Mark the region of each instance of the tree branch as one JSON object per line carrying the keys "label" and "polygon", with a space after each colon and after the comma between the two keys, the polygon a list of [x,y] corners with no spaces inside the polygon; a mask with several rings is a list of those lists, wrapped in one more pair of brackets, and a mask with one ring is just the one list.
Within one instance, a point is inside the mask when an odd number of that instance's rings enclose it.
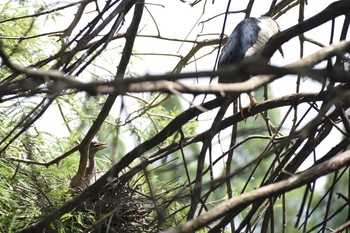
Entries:
{"label": "tree branch", "polygon": [[350,164],[350,151],[347,151],[331,159],[293,176],[285,180],[261,187],[257,189],[234,197],[217,206],[200,216],[177,227],[164,231],[164,233],[180,233],[193,232],[200,229],[210,223],[218,219],[228,213],[249,205],[258,200],[262,200],[272,196],[277,196],[297,188],[314,181],[315,180],[320,177],[340,169]]}

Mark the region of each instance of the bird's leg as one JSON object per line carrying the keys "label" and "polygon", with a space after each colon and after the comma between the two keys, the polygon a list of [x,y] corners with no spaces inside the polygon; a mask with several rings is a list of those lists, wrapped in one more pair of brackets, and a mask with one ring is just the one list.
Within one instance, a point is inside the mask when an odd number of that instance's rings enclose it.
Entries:
{"label": "bird's leg", "polygon": [[250,112],[252,107],[256,106],[258,103],[254,97],[250,92],[246,93],[248,94],[250,100],[250,104],[248,108],[248,112]]}
{"label": "bird's leg", "polygon": [[[250,105],[248,107],[248,112],[250,113],[252,107],[256,106],[258,103],[254,97],[250,92],[246,93],[248,94],[250,101]],[[244,116],[244,108],[242,106],[241,99],[239,95],[238,100],[238,105],[240,112],[241,116],[244,120],[245,117]]]}
{"label": "bird's leg", "polygon": [[240,113],[242,118],[244,118],[244,108],[242,107],[241,98],[239,95],[238,100],[238,105]]}

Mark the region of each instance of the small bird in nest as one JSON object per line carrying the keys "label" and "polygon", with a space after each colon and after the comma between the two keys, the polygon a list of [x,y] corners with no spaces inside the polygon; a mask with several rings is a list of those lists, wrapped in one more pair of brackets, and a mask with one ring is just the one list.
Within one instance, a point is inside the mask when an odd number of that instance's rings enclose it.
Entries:
{"label": "small bird in nest", "polygon": [[[85,175],[82,181],[82,183],[80,188],[85,189],[95,181],[94,178],[96,172],[96,168],[95,157],[97,152],[106,148],[107,148],[106,143],[102,142],[100,142],[94,139],[95,140],[92,140],[89,146],[89,165],[86,169]],[[71,180],[70,186],[73,187],[76,181],[77,177],[77,175],[75,175]]]}

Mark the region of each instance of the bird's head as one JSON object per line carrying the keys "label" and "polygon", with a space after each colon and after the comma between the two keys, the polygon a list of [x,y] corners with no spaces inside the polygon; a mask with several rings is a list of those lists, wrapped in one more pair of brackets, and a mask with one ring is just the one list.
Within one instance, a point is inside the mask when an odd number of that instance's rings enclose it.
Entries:
{"label": "bird's head", "polygon": [[271,28],[271,32],[273,35],[278,33],[279,31],[280,33],[280,28],[276,21],[270,17],[266,16],[263,16],[258,18],[261,24],[266,25],[270,30]]}
{"label": "bird's head", "polygon": [[107,146],[105,142],[100,142],[96,140],[92,140],[94,141],[91,141],[89,148],[90,152],[96,152],[101,150],[107,148]]}
{"label": "bird's head", "polygon": [[[265,26],[265,28],[268,28],[269,32],[269,36],[271,37],[276,34],[280,32],[281,31],[279,26],[277,22],[273,19],[271,17],[265,16],[263,16],[258,18],[261,24]],[[281,47],[278,49],[279,51],[283,58],[284,56],[284,54],[282,49]]]}

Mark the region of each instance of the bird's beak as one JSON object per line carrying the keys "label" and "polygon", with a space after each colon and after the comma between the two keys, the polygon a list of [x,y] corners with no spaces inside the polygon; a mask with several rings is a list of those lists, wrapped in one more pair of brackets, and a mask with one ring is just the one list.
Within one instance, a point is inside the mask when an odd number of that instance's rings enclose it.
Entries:
{"label": "bird's beak", "polygon": [[107,148],[107,143],[103,142],[97,142],[92,146],[97,150],[101,150]]}
{"label": "bird's beak", "polygon": [[283,58],[284,58],[284,54],[281,46],[279,49],[278,47],[278,50]]}

